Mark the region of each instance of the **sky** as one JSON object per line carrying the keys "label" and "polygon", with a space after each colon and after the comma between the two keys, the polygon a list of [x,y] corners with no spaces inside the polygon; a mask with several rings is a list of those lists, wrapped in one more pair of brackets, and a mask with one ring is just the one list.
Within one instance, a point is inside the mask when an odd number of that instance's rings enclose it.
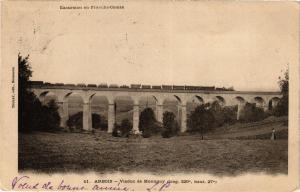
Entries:
{"label": "sky", "polygon": [[[165,1],[132,1],[128,3],[112,1],[111,5],[124,5],[124,10],[59,10],[60,5],[72,5],[83,6],[82,2],[57,2],[47,5],[45,1],[37,6],[30,6],[30,2],[14,8],[15,14],[11,16],[15,28],[14,32],[18,51],[23,55],[29,54],[33,73],[32,80],[38,80],[55,83],[117,84],[186,85],[194,85],[228,87],[233,86],[235,90],[264,91],[273,91],[278,90],[278,76],[282,75],[287,66],[295,64],[296,51],[295,47],[298,30],[298,14],[295,4],[275,2],[233,2]],[[108,4],[95,1],[84,4],[88,6]]]}

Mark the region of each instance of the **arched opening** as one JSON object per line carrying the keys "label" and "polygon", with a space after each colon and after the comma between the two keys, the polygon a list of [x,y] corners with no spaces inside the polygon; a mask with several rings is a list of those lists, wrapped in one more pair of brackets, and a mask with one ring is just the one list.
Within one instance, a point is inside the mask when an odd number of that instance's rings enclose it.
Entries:
{"label": "arched opening", "polygon": [[224,107],[226,104],[225,99],[221,96],[216,96],[214,99],[214,101],[218,102],[221,107]]}
{"label": "arched opening", "polygon": [[264,106],[264,99],[261,97],[256,97],[255,96],[254,101],[256,105],[256,107],[258,107],[263,108]]}
{"label": "arched opening", "polygon": [[235,96],[236,105],[242,105],[246,103],[246,100],[242,97],[241,96],[237,96],[236,98]]}
{"label": "arched opening", "polygon": [[163,113],[167,112],[166,111],[174,113],[176,121],[177,121],[180,126],[181,115],[180,110],[180,105],[181,101],[179,97],[175,95],[173,96],[175,97],[168,97],[164,99],[163,104]]}
{"label": "arched opening", "polygon": [[129,96],[117,96],[115,99],[115,122],[117,125],[121,125],[122,121],[128,119],[128,120],[132,125],[133,121],[133,109],[134,103],[133,99]]}
{"label": "arched opening", "polygon": [[78,93],[70,92],[65,97],[65,101],[68,103],[67,112],[68,110],[67,125],[71,130],[79,130],[83,129],[83,99]]}
{"label": "arched opening", "polygon": [[46,105],[52,100],[56,101],[54,102],[58,101],[58,97],[52,92],[50,91],[46,91],[44,92],[39,95],[39,99],[42,104],[42,105]]}
{"label": "arched opening", "polygon": [[204,104],[204,99],[201,97],[197,95],[194,96],[186,102],[188,103],[186,105],[187,110],[187,114],[188,116],[194,111],[197,106]]}
{"label": "arched opening", "polygon": [[268,104],[268,108],[269,110],[273,110],[277,105],[280,99],[278,97],[274,97],[270,99]]}
{"label": "arched opening", "polygon": [[149,136],[154,133],[158,133],[157,132],[159,129],[160,128],[156,122],[157,122],[159,118],[158,117],[159,113],[157,104],[158,100],[153,96],[144,96],[139,99],[139,126],[138,124],[139,130],[143,135],[145,137]]}
{"label": "arched opening", "polygon": [[91,102],[92,128],[93,128],[105,131],[107,131],[108,127],[108,105],[109,103],[107,97],[99,95],[94,95],[91,97],[90,104]]}
{"label": "arched opening", "polygon": [[156,107],[157,99],[156,101],[155,97],[151,96],[142,96],[139,100],[139,112],[141,113],[144,109],[149,108],[151,108],[154,112],[156,111]]}

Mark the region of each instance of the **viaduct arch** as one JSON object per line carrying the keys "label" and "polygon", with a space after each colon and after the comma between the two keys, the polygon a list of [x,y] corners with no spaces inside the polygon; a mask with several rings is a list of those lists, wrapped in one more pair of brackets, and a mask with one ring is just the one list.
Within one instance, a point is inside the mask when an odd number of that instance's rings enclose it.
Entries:
{"label": "viaduct arch", "polygon": [[68,106],[68,98],[72,95],[79,95],[82,99],[83,103],[82,107],[83,115],[83,129],[88,131],[92,130],[92,117],[91,104],[93,97],[98,96],[104,97],[107,101],[108,105],[107,115],[108,119],[108,132],[112,133],[115,122],[115,100],[119,97],[127,97],[132,99],[133,103],[133,115],[132,119],[133,125],[133,133],[139,133],[139,111],[141,98],[149,97],[154,99],[155,103],[155,109],[156,119],[162,123],[164,102],[166,98],[175,98],[178,102],[178,110],[180,110],[180,122],[181,132],[185,132],[187,128],[186,122],[187,118],[187,103],[195,99],[199,104],[204,103],[217,101],[222,106],[231,106],[238,105],[237,118],[238,120],[240,117],[240,112],[246,102],[254,103],[265,110],[269,109],[276,106],[281,96],[279,92],[234,91],[222,90],[188,90],[166,89],[159,89],[143,88],[115,87],[111,88],[107,87],[104,88],[95,86],[91,87],[87,86],[77,86],[40,84],[38,85],[31,85],[31,91],[33,91],[43,103],[46,96],[51,94],[54,98],[59,108],[59,112],[61,119],[60,127],[66,127],[66,123],[69,117]]}

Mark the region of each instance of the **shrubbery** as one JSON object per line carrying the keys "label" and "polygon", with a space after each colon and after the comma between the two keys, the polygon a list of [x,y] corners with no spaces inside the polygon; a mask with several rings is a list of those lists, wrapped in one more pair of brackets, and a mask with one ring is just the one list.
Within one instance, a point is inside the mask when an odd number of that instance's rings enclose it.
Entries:
{"label": "shrubbery", "polygon": [[224,120],[224,124],[232,124],[236,123],[237,119],[237,114],[238,106],[226,106],[223,108]]}
{"label": "shrubbery", "polygon": [[162,137],[164,138],[168,138],[177,135],[177,134],[179,130],[179,126],[176,120],[175,121],[175,117],[174,113],[166,111],[163,115],[163,126]]}
{"label": "shrubbery", "polygon": [[203,136],[203,134],[212,130],[213,128],[221,126],[225,124],[232,124],[236,122],[237,108],[236,106],[228,106],[222,107],[218,102],[214,102],[211,104],[204,104],[197,107],[196,108],[191,114],[188,118],[187,123],[190,132],[200,132]]}
{"label": "shrubbery", "polygon": [[[67,121],[67,125],[71,131],[78,130],[82,130],[83,128],[83,112],[81,111],[77,113],[70,116],[68,120]],[[107,130],[107,124],[104,120],[104,117],[98,114],[94,113],[92,113],[92,127],[96,129]]]}
{"label": "shrubbery", "polygon": [[39,101],[32,92],[27,95],[31,97],[32,98],[27,100],[28,102],[24,105],[20,107],[25,109],[18,109],[24,113],[19,114],[19,131],[23,132],[40,131],[57,131],[61,129],[60,126],[60,117],[58,111],[57,112],[58,107],[55,102],[56,101],[52,100],[46,105],[42,105],[40,101]]}
{"label": "shrubbery", "polygon": [[133,127],[132,123],[127,119],[123,119],[121,123],[120,132],[121,130],[121,136],[124,137],[128,137]]}
{"label": "shrubbery", "polygon": [[101,119],[102,119],[100,115],[95,113],[92,113],[92,127],[96,129],[102,128],[101,127]]}
{"label": "shrubbery", "polygon": [[119,125],[115,124],[112,134],[112,136],[117,137],[128,137],[130,135],[132,128],[133,127],[131,122],[127,119],[123,119],[121,123],[121,125]]}
{"label": "shrubbery", "polygon": [[40,125],[41,129],[39,130],[47,130],[51,131],[58,130],[58,129],[60,125],[60,120],[61,120],[60,116],[58,112],[58,107],[54,100],[51,100],[46,106],[42,106],[41,110],[40,119]]}
{"label": "shrubbery", "polygon": [[[221,126],[225,124],[231,124],[236,122],[237,110],[237,106],[231,107],[222,107],[217,103],[219,102],[215,102],[211,104],[212,105],[207,104],[199,106],[194,110],[188,118],[187,123],[188,123],[189,131],[193,132],[197,132],[204,133],[209,131],[216,127]],[[262,120],[270,115],[283,116],[288,115],[288,106],[289,84],[289,75],[288,70],[286,70],[283,77],[279,77],[279,81],[278,81],[280,88],[282,96],[279,101],[276,107],[270,111],[265,112],[263,108],[258,107],[253,103],[246,103],[243,108],[240,112],[240,118],[239,118],[241,122],[253,122]]]}
{"label": "shrubbery", "polygon": [[245,122],[253,122],[257,121],[262,120],[267,117],[267,113],[265,113],[263,108],[257,107],[256,106],[254,103],[249,103],[247,102],[241,111],[240,117],[240,121]]}
{"label": "shrubbery", "polygon": [[146,138],[150,137],[152,135],[160,133],[161,129],[161,128],[156,121],[155,117],[154,112],[151,108],[145,108],[141,113],[139,119],[139,129],[142,133],[142,136]]}
{"label": "shrubbery", "polygon": [[201,105],[196,107],[195,109],[188,118],[187,120],[187,124],[190,132],[199,132],[201,135],[203,140],[203,134],[209,131],[213,128],[215,120],[215,118],[212,112],[213,111],[214,111],[217,109],[211,110],[208,108],[208,104],[204,104],[206,105]]}
{"label": "shrubbery", "polygon": [[[213,130],[215,128],[228,124],[232,124],[236,122],[237,114],[237,106],[228,106],[222,107],[218,102],[214,102],[211,104],[204,104],[199,106],[192,112],[188,118],[187,123],[189,132],[199,132],[202,136],[206,133]],[[244,107],[241,111],[240,117],[240,121],[245,122],[252,122],[261,120],[267,117],[267,113],[264,112],[263,108],[256,107],[255,104],[246,103]]]}
{"label": "shrubbery", "polygon": [[237,112],[237,106],[227,106],[223,107],[216,101],[215,100],[210,106],[208,110],[212,114],[214,118],[214,122],[212,126],[213,127],[217,127],[221,126],[225,124],[232,124],[236,122]]}
{"label": "shrubbery", "polygon": [[83,128],[83,112],[79,112],[70,116],[66,123],[68,127],[71,131],[78,130],[82,130]]}
{"label": "shrubbery", "polygon": [[107,130],[108,126],[107,121],[104,116],[100,115],[101,114],[92,113],[92,127],[96,129]]}

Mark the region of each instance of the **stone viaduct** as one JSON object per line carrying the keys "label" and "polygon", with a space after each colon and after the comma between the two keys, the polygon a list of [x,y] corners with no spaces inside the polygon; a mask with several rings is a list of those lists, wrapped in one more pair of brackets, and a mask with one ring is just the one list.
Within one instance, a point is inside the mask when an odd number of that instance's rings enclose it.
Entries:
{"label": "stone viaduct", "polygon": [[160,85],[160,89],[155,86],[143,86],[133,87],[125,86],[121,87],[115,86],[103,87],[94,85],[92,86],[86,86],[82,84],[72,85],[42,83],[38,84],[32,84],[30,89],[35,93],[41,101],[47,94],[52,93],[57,97],[57,103],[59,107],[59,113],[61,117],[61,126],[66,128],[66,122],[69,118],[68,107],[68,97],[73,94],[80,95],[83,101],[83,130],[92,130],[91,100],[95,95],[107,97],[108,105],[108,132],[112,132],[115,122],[115,98],[122,96],[126,96],[132,99],[134,104],[133,109],[133,133],[139,133],[139,102],[142,97],[153,97],[156,103],[156,119],[160,122],[162,122],[163,110],[163,103],[166,98],[175,98],[179,103],[179,107],[181,110],[181,132],[185,132],[187,129],[186,121],[187,117],[187,110],[186,106],[187,102],[195,98],[201,103],[210,103],[215,101],[219,102],[222,106],[231,106],[238,105],[237,119],[239,119],[241,109],[246,102],[252,103],[256,103],[256,106],[264,108],[266,110],[270,107],[276,106],[278,101],[281,96],[280,92],[268,92],[246,91],[241,91],[219,90],[214,88],[210,90],[194,90],[186,89],[185,86],[178,86],[180,89],[175,89],[175,86],[170,86],[165,89]]}

